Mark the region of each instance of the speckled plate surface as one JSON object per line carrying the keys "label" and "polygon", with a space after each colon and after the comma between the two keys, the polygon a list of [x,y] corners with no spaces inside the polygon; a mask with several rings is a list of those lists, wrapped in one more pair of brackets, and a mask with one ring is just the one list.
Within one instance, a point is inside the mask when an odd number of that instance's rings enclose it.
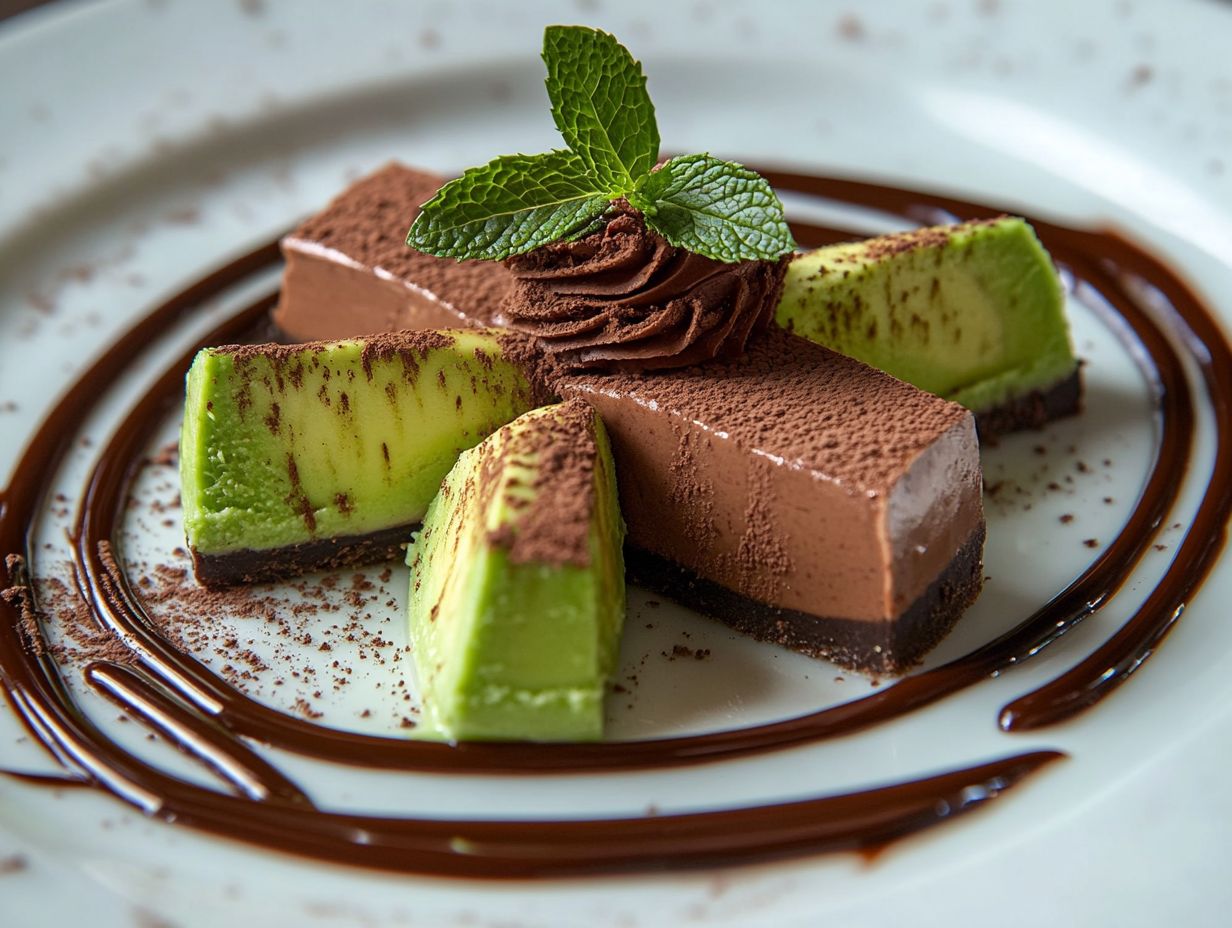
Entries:
{"label": "speckled plate surface", "polygon": [[[444,170],[554,144],[536,56],[544,23],[582,21],[614,30],[646,63],[666,146],[938,190],[1079,225],[1113,225],[1161,254],[1232,320],[1232,6],[1214,2],[943,0],[936,2],[729,4],[488,3],[120,2],[55,5],[0,25],[0,476],[8,472],[37,421],[87,360],[137,316],[217,265],[271,238],[364,172],[393,158]],[[1222,924],[1231,901],[1226,773],[1232,742],[1232,625],[1225,621],[1232,571],[1225,557],[1164,647],[1125,688],[1079,720],[1026,735],[1002,735],[994,724],[999,707],[1078,661],[1121,623],[1168,563],[1212,459],[1204,405],[1193,466],[1168,530],[1116,602],[1035,661],[895,723],[837,741],[718,764],[648,773],[493,779],[360,773],[281,754],[273,757],[328,808],[487,817],[642,815],[797,799],[870,786],[1040,747],[1071,755],[982,811],[896,845],[871,864],[848,854],[717,871],[534,883],[475,883],[386,876],[262,852],[145,818],[99,794],[38,789],[0,778],[0,893],[5,925],[651,925],[973,924]],[[988,482],[1012,489],[990,496],[986,593],[929,664],[959,655],[1004,629],[1071,579],[1123,522],[1157,440],[1145,380],[1116,331],[1075,303],[1071,315],[1091,394],[1085,416],[1003,443],[984,457]],[[185,646],[242,676],[224,642],[240,634],[252,642],[250,692],[275,707],[357,730],[388,733],[416,711],[397,686],[404,574],[374,569],[310,591],[324,608],[291,616],[287,589],[257,590],[274,621],[217,611],[184,616]],[[639,679],[610,708],[614,737],[706,731],[780,718],[868,693],[870,682],[733,636],[724,629],[634,591],[621,680]],[[130,568],[173,593],[180,587],[174,473],[158,453],[176,434],[169,420],[151,448],[124,537]],[[190,331],[154,347],[85,427],[40,536],[38,574],[54,577],[90,451]],[[166,769],[200,780],[192,764],[94,702],[100,723]],[[0,767],[53,771],[6,706],[0,709]],[[356,636],[327,662],[297,639]],[[335,658],[355,666],[352,682],[320,685]],[[223,314],[273,281],[223,296],[209,314]],[[359,660],[374,635],[393,642],[386,660]],[[870,233],[889,227],[885,216],[841,214]]]}

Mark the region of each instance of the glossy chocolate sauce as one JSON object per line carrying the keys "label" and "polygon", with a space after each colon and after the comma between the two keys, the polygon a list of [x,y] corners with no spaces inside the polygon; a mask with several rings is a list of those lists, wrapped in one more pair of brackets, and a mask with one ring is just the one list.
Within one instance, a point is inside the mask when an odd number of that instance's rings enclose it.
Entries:
{"label": "glossy chocolate sauce", "polygon": [[[178,406],[191,351],[170,366],[103,447],[83,494],[73,537],[78,591],[98,622],[124,642],[136,659],[130,666],[98,661],[82,669],[90,685],[215,772],[233,792],[216,792],[169,775],[125,751],[92,723],[68,693],[57,665],[22,615],[39,610],[19,559],[0,566],[0,586],[20,593],[0,602],[0,670],[8,699],[33,735],[66,767],[66,778],[36,777],[50,786],[89,782],[152,815],[251,843],[349,864],[449,876],[490,877],[556,876],[743,863],[832,850],[872,848],[949,819],[999,794],[1061,754],[1037,751],[874,790],[783,804],[690,814],[614,820],[485,822],[355,816],[319,811],[297,786],[245,744],[247,738],[313,757],[362,767],[474,773],[606,771],[700,763],[832,738],[903,716],[1034,656],[1113,598],[1165,523],[1187,472],[1196,423],[1182,354],[1201,369],[1218,432],[1216,460],[1205,494],[1175,559],[1146,601],[1114,636],[1073,670],[1005,707],[999,722],[1009,732],[1059,722],[1097,703],[1138,669],[1170,630],[1218,557],[1232,505],[1232,355],[1211,312],[1166,266],[1116,235],[1034,222],[1056,261],[1106,310],[1119,316],[1139,341],[1155,391],[1161,441],[1148,482],[1122,532],[1075,581],[1015,628],[959,660],[884,687],[863,699],[780,722],[709,734],[648,741],[565,745],[469,744],[454,746],[364,735],[327,728],[262,707],[163,638],[112,553],[132,479],[154,429]],[[0,501],[0,552],[30,558],[32,528],[46,503],[50,480],[96,399],[125,372],[142,347],[194,313],[205,299],[278,262],[273,243],[208,277],[142,319],[82,375],[35,433]],[[778,188],[874,208],[925,223],[995,215],[998,210],[937,196],[848,181],[766,171]],[[272,296],[248,308],[200,340],[202,345],[238,340],[269,312]],[[796,224],[796,236],[807,246],[857,237],[847,230]],[[1147,307],[1150,292],[1169,306],[1171,338]]]}

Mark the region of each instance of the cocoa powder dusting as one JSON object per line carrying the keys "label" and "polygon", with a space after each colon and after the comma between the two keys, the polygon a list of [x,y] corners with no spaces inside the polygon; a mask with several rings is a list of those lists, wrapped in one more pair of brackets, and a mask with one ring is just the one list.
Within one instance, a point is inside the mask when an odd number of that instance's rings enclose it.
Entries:
{"label": "cocoa powder dusting", "polygon": [[745,527],[740,539],[736,560],[744,586],[754,598],[772,602],[778,594],[784,578],[793,568],[781,533],[772,521],[772,515],[775,490],[774,465],[760,456],[751,462],[747,474],[748,503],[745,515]]}
{"label": "cocoa powder dusting", "polygon": [[557,406],[551,414],[538,417],[535,426],[510,432],[498,459],[489,460],[477,478],[476,491],[485,505],[497,491],[501,461],[520,460],[534,461],[534,479],[529,498],[511,495],[505,501],[514,516],[486,536],[489,543],[508,551],[512,562],[583,566],[590,565],[590,527],[596,503],[595,469],[598,450],[595,434],[596,413],[584,402],[572,401]]}
{"label": "cocoa powder dusting", "polygon": [[[76,662],[109,661],[130,664],[134,659],[132,653],[108,631],[98,625],[90,609],[78,594],[75,583],[71,586],[60,576],[32,579],[27,577],[24,560],[16,555],[5,558],[11,576],[23,579],[20,584],[0,592],[5,601],[18,608],[22,634],[27,646],[36,655],[49,655],[58,662]],[[75,568],[67,564],[61,576],[74,576]],[[44,627],[50,634],[44,635]]]}
{"label": "cocoa powder dusting", "polygon": [[528,380],[531,390],[531,403],[536,406],[542,406],[557,401],[559,397],[556,385],[563,372],[553,358],[536,339],[511,331],[501,331],[498,336],[498,343],[503,358],[518,368]]}
{"label": "cocoa powder dusting", "polygon": [[[584,398],[590,395],[625,395],[671,419],[721,433],[736,445],[781,461],[786,465],[809,469],[852,488],[886,491],[914,458],[930,446],[940,434],[971,416],[964,408],[918,390],[860,363],[775,327],[750,342],[747,352],[736,360],[680,369],[669,378],[650,372],[577,372],[556,374],[553,385],[562,396]],[[818,410],[815,398],[827,396],[827,407]]]}
{"label": "cocoa powder dusting", "polygon": [[714,518],[715,506],[714,502],[715,488],[709,480],[699,477],[698,457],[704,459],[706,448],[702,446],[702,438],[697,432],[672,421],[672,430],[677,440],[676,453],[669,464],[668,471],[672,480],[670,498],[685,514],[689,533],[700,547],[711,547],[720,536]]}

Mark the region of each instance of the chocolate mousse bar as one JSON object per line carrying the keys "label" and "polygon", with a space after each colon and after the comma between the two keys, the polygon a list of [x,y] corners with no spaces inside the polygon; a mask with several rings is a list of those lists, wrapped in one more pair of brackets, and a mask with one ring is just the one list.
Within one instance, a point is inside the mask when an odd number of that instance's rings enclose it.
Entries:
{"label": "chocolate mousse bar", "polygon": [[[749,336],[741,354],[669,371],[561,371],[554,382],[561,397],[587,399],[602,415],[613,442],[633,576],[752,635],[872,673],[900,672],[915,662],[945,634],[980,590],[983,524],[980,470],[973,418],[968,411],[813,343],[772,328]],[[288,265],[275,321],[290,338],[305,339],[391,329],[502,322],[510,300],[510,271],[497,264],[460,263],[416,254],[400,242],[407,224],[442,179],[392,165],[354,186],[283,241]]]}
{"label": "chocolate mousse bar", "polygon": [[584,398],[598,410],[612,437],[623,511],[634,548],[628,555],[631,577],[753,636],[868,672],[901,673],[936,645],[980,591],[984,529],[978,448],[971,413],[870,367],[774,328],[752,342],[742,357],[663,373],[580,373],[565,378],[558,387],[564,396]]}
{"label": "chocolate mousse bar", "polygon": [[312,217],[281,241],[286,264],[281,302],[274,312],[274,322],[290,341],[320,341],[409,328],[453,328],[466,325],[500,324],[499,309],[513,282],[508,272],[497,263],[478,261],[458,261],[433,257],[408,248],[404,243],[407,222],[446,180],[441,176],[392,164],[353,184],[326,209]]}

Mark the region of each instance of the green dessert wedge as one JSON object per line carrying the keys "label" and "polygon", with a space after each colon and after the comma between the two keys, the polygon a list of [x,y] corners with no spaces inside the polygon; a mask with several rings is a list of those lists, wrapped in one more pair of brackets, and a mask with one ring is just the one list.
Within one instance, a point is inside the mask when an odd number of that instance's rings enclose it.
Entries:
{"label": "green dessert wedge", "polygon": [[410,569],[409,625],[425,715],[416,736],[451,740],[594,740],[602,735],[605,688],[617,661],[625,604],[623,553],[624,526],[619,512],[613,462],[606,432],[596,412],[579,400],[530,411],[463,454],[443,484],[406,556]]}
{"label": "green dessert wedge", "polygon": [[181,491],[185,531],[199,581],[208,585],[256,581],[322,567],[395,556],[461,452],[536,404],[534,391],[520,368],[505,356],[509,337],[486,329],[392,334],[334,342],[206,348],[197,355],[187,376],[185,410],[180,442]]}
{"label": "green dessert wedge", "polygon": [[1047,420],[1078,411],[1080,400],[1079,366],[1072,349],[1064,308],[1064,294],[1050,258],[1029,224],[1018,217],[1002,217],[904,232],[816,249],[795,258],[788,269],[784,290],[775,320],[789,331],[865,362],[925,390],[962,404],[976,413],[982,435],[1041,425]]}

